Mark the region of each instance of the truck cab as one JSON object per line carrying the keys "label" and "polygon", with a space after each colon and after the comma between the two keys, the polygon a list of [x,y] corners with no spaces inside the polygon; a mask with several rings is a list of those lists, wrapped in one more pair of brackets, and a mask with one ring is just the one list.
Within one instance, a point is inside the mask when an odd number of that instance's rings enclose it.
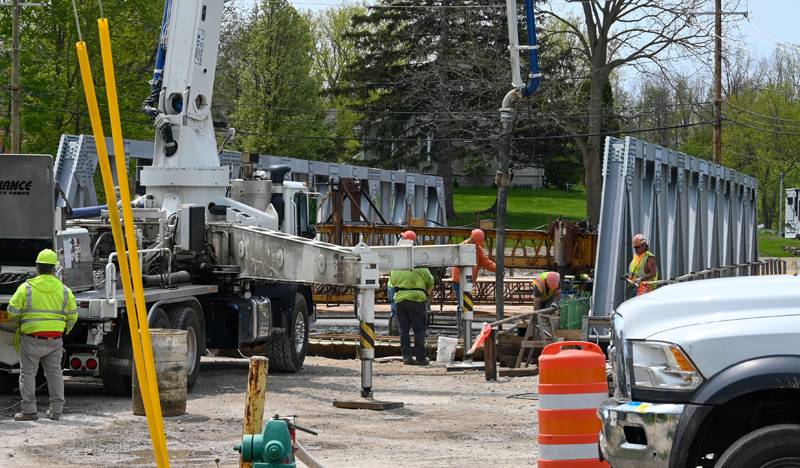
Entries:
{"label": "truck cab", "polygon": [[613,314],[612,345],[608,354],[613,374],[614,394],[598,411],[603,423],[600,441],[602,456],[616,468],[635,467],[715,467],[719,468],[746,467],[800,466],[800,303],[800,278],[793,276],[755,276],[695,281],[667,286],[623,303]]}

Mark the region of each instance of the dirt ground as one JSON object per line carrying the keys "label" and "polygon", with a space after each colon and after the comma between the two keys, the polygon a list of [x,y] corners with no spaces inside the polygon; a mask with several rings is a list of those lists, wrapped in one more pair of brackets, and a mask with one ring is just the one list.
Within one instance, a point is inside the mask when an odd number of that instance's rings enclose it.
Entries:
{"label": "dirt ground", "polygon": [[[401,467],[514,466],[532,465],[536,458],[535,427],[536,395],[518,395],[536,391],[537,377],[502,378],[497,382],[485,382],[482,372],[448,373],[443,367],[416,368],[396,363],[375,363],[374,390],[377,399],[405,402],[405,408],[380,412],[334,408],[332,400],[357,398],[360,387],[359,361],[308,357],[302,373],[269,375],[265,414],[298,415],[298,424],[319,431],[318,437],[298,432],[298,440],[326,467]],[[67,386],[67,405],[61,421],[14,422],[13,415],[17,408],[0,411],[0,466],[38,467],[44,465],[66,467],[91,466],[154,466],[145,417],[133,416],[129,398],[104,396],[96,383],[70,382]],[[199,382],[189,397],[186,416],[164,418],[172,466],[206,466],[237,466],[238,454],[231,448],[241,440],[242,415],[248,362],[244,359],[204,358]],[[16,396],[0,396],[0,408],[6,408],[20,399]],[[39,397],[40,416],[47,407],[46,394]]]}

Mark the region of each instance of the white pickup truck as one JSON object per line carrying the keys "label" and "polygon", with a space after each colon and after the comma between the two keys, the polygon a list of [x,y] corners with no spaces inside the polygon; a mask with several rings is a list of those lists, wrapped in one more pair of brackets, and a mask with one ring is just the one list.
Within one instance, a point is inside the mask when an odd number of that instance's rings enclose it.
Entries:
{"label": "white pickup truck", "polygon": [[613,314],[612,346],[609,352],[615,385],[614,396],[603,403],[599,411],[603,423],[600,441],[602,456],[615,468],[682,467],[755,468],[800,467],[800,278],[793,276],[764,276],[706,280],[670,285],[623,303]]}

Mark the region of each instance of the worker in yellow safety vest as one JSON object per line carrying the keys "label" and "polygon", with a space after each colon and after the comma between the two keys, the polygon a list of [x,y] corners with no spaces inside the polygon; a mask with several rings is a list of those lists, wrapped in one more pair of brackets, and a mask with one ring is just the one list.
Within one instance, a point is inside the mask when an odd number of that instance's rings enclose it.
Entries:
{"label": "worker in yellow safety vest", "polygon": [[650,282],[658,281],[658,269],[655,255],[649,249],[647,240],[643,234],[638,234],[634,236],[632,243],[635,255],[629,266],[629,279],[637,286],[637,296],[651,291],[657,287]]}
{"label": "worker in yellow safety vest", "polygon": [[40,252],[36,259],[37,276],[20,285],[11,299],[8,306],[9,321],[16,327],[15,344],[20,355],[20,372],[19,385],[22,398],[22,411],[14,416],[17,421],[30,421],[38,419],[36,396],[36,376],[40,363],[47,381],[50,403],[49,409],[46,414],[49,419],[56,420],[60,419],[65,400],[62,370],[63,343],[62,335],[69,333],[77,321],[77,307],[73,292],[54,275],[58,262],[57,255],[53,250],[45,249]]}
{"label": "worker in yellow safety vest", "polygon": [[534,310],[539,310],[547,308],[559,303],[561,298],[560,279],[560,274],[556,272],[550,271],[535,275],[532,280],[533,286],[534,306]]}

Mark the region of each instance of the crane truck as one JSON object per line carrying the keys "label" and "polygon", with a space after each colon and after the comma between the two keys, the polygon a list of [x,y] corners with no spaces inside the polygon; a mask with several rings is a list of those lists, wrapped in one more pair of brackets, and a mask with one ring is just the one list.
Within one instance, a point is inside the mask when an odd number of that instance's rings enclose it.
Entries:
{"label": "crane truck", "polygon": [[[221,166],[210,112],[224,0],[166,1],[152,87],[143,109],[156,126],[153,163],[141,171],[140,182],[147,192],[132,203],[150,326],[188,331],[188,386],[194,385],[199,376],[201,356],[209,349],[234,350],[259,345],[266,349],[271,369],[295,373],[302,368],[308,343],[309,324],[315,319],[311,288],[314,284],[356,286],[362,343],[362,397],[372,394],[370,338],[374,339],[374,291],[379,270],[420,266],[466,266],[476,263],[473,246],[342,247],[314,240],[315,196],[303,183],[289,180],[287,166],[270,167],[267,176],[230,180],[229,168]],[[41,248],[54,248],[59,254],[61,279],[75,292],[80,320],[65,340],[64,368],[66,375],[100,377],[108,393],[121,394],[131,392],[132,352],[123,295],[117,285],[118,269],[107,209],[101,206],[76,209],[57,208],[52,157],[45,155],[6,155],[0,185],[0,207],[6,216],[0,227],[0,326],[13,291],[32,274],[33,259]],[[10,387],[19,359],[13,347],[13,333],[0,332],[0,387]]]}

